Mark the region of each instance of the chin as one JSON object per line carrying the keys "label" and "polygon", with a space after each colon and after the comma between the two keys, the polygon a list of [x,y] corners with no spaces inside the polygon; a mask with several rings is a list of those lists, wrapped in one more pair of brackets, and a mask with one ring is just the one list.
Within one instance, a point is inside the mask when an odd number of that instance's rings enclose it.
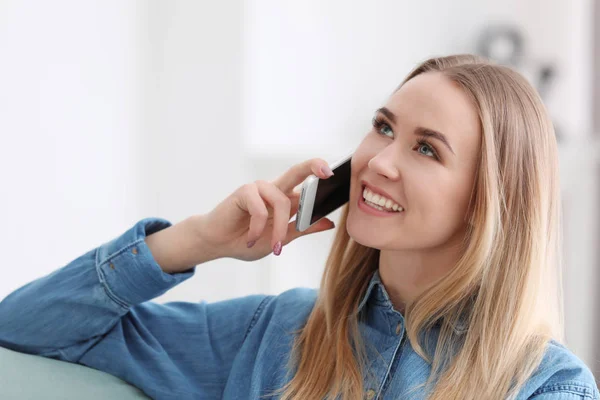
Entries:
{"label": "chin", "polygon": [[364,246],[381,250],[386,245],[385,241],[385,234],[379,230],[376,226],[372,226],[365,228],[365,225],[358,221],[349,214],[346,224],[346,230],[349,236],[356,242]]}
{"label": "chin", "polygon": [[413,235],[404,234],[408,227],[395,224],[389,225],[384,228],[384,224],[373,223],[373,220],[360,214],[360,210],[350,209],[348,215],[346,223],[346,230],[349,236],[357,243],[364,246],[380,250],[406,250],[420,247],[419,239]]}

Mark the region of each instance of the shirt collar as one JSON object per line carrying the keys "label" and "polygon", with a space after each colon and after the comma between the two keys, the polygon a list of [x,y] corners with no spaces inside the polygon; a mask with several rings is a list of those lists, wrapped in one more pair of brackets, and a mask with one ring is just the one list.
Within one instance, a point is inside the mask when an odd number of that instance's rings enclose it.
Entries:
{"label": "shirt collar", "polygon": [[[371,278],[368,286],[358,306],[358,313],[362,312],[361,311],[370,300],[374,304],[382,305],[387,308],[393,309],[393,305],[382,281],[378,269],[376,269]],[[467,314],[463,314],[454,328],[455,333],[462,335],[468,330]],[[439,325],[439,323],[435,325]]]}
{"label": "shirt collar", "polygon": [[370,282],[360,303],[358,307],[358,312],[362,312],[361,311],[367,302],[372,296],[381,298],[389,300],[389,306],[393,307],[388,295],[382,282],[380,276],[379,271],[377,268],[371,278]]}

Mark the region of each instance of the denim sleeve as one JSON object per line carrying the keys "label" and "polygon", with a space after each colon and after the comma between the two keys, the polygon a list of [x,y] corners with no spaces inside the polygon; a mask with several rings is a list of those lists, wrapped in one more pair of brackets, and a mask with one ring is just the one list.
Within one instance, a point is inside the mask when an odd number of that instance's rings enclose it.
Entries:
{"label": "denim sleeve", "polygon": [[145,236],[171,225],[167,220],[148,218],[140,221],[122,235],[105,244],[82,255],[65,266],[16,290],[0,302],[0,346],[21,352],[83,364],[119,377],[138,387],[154,398],[181,394],[181,399],[192,394],[209,398],[219,397],[235,357],[267,296],[256,295],[212,303],[175,302],[160,304],[149,301],[194,275],[195,267],[181,273],[171,274],[163,272],[154,259],[144,240]]}
{"label": "denim sleeve", "polygon": [[600,394],[594,382],[589,383],[580,381],[564,381],[566,382],[555,383],[545,386],[537,390],[528,400],[600,400]]}

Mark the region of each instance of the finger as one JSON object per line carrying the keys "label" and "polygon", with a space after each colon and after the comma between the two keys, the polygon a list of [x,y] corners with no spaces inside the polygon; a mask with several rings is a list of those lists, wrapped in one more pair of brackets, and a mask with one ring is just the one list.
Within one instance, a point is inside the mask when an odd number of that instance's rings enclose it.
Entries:
{"label": "finger", "polygon": [[289,197],[291,202],[290,213],[289,218],[292,218],[298,211],[300,198],[300,194],[292,194],[291,196],[287,196]]}
{"label": "finger", "polygon": [[265,181],[257,181],[256,185],[262,198],[273,208],[273,235],[271,243],[271,247],[274,247],[278,241],[284,242],[287,234],[287,225],[290,218],[291,200],[273,184]]}
{"label": "finger", "polygon": [[319,179],[327,179],[329,176],[321,169],[324,168],[326,169],[330,167],[327,162],[320,158],[314,158],[293,166],[282,175],[273,181],[273,184],[279,188],[283,193],[287,194],[293,191],[294,187],[302,183],[306,178],[312,174],[316,175]]}
{"label": "finger", "polygon": [[302,232],[298,232],[295,228],[295,221],[288,224],[288,228],[287,241],[285,245],[299,237],[323,231],[330,230],[335,228],[335,223],[327,218],[323,218],[306,230]]}
{"label": "finger", "polygon": [[242,199],[251,217],[249,227],[248,238],[248,242],[257,240],[262,234],[269,216],[269,213],[264,201],[261,197],[258,188],[255,184],[249,184],[244,187]]}

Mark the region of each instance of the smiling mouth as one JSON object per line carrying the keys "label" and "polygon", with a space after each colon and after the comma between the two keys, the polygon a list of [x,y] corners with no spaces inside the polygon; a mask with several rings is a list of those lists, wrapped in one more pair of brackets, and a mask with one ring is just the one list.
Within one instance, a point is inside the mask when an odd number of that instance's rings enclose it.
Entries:
{"label": "smiling mouth", "polygon": [[379,194],[375,193],[369,189],[366,185],[362,185],[362,190],[360,195],[362,200],[364,204],[373,209],[377,210],[381,212],[391,213],[399,213],[404,211],[403,207],[394,201],[390,199]]}

